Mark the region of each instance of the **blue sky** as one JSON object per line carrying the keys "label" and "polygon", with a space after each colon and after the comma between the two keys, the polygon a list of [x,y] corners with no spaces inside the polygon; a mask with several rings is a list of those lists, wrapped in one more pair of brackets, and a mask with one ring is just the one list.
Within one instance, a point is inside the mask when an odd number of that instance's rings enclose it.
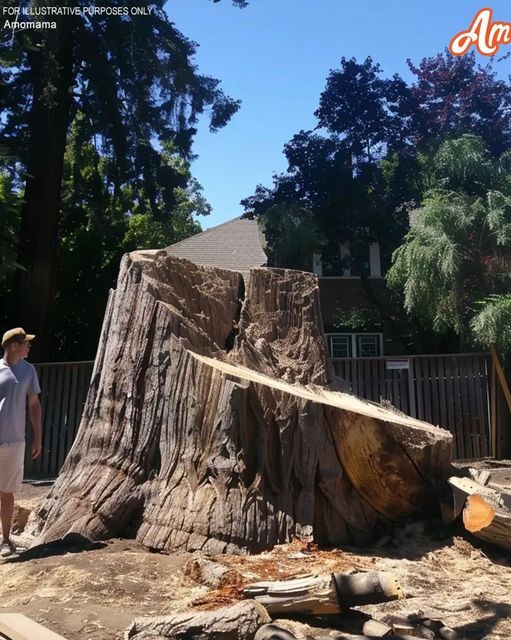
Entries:
{"label": "blue sky", "polygon": [[[219,78],[226,94],[242,100],[241,109],[226,127],[215,134],[209,133],[206,121],[201,122],[193,150],[200,157],[193,163],[193,172],[204,188],[204,194],[214,209],[212,214],[199,220],[205,229],[240,215],[243,210],[238,201],[252,194],[257,184],[271,185],[272,175],[286,169],[283,146],[296,132],[315,127],[314,113],[330,69],[337,68],[342,57],[356,57],[360,62],[369,55],[382,66],[385,77],[397,72],[407,79],[411,77],[405,62],[408,57],[415,62],[444,50],[457,32],[468,28],[476,12],[485,6],[494,9],[494,20],[511,22],[511,3],[507,0],[490,1],[458,0],[263,0],[250,0],[250,5],[242,10],[231,5],[230,0],[214,3],[210,0],[169,0],[166,6],[169,17],[185,35],[199,44],[196,61],[202,73]],[[511,62],[507,60],[496,65],[499,75],[511,74]],[[501,51],[511,51],[510,44]]]}

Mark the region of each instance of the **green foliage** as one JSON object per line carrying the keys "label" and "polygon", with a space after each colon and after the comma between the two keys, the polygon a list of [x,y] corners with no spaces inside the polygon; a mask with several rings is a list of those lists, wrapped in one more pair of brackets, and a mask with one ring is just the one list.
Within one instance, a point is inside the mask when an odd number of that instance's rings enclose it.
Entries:
{"label": "green foliage", "polygon": [[406,310],[430,322],[436,331],[446,331],[451,328],[458,332],[462,330],[464,309],[459,292],[465,277],[463,248],[468,234],[471,230],[470,217],[470,204],[463,198],[451,198],[440,193],[429,195],[425,201],[422,209],[415,213],[415,220],[405,239],[404,244],[396,250],[393,256],[392,266],[387,275],[387,282],[392,288],[404,290],[404,302]]}
{"label": "green foliage", "polygon": [[20,217],[21,200],[19,194],[14,191],[12,178],[8,172],[0,167],[0,282],[2,282],[8,274],[17,268],[21,268],[17,262],[18,240]]}
{"label": "green foliage", "polygon": [[[447,52],[423,60],[416,66],[408,62],[413,78],[408,83],[397,75],[386,79],[380,66],[369,57],[360,63],[353,59],[342,58],[339,67],[329,73],[315,113],[318,122],[314,131],[300,131],[285,146],[284,151],[288,161],[287,173],[276,176],[271,188],[257,187],[254,195],[242,201],[248,215],[262,216],[271,208],[297,206],[309,210],[326,259],[338,256],[340,244],[350,244],[352,251],[373,239],[379,240],[383,256],[389,256],[402,241],[408,227],[408,214],[417,208],[431,189],[453,190],[473,196],[485,194],[489,188],[507,193],[509,189],[503,184],[510,179],[511,151],[501,155],[499,168],[495,164],[496,157],[511,146],[511,85],[497,78],[491,63],[481,67],[473,54],[456,59]],[[454,139],[441,145],[449,137]]]}
{"label": "green foliage", "polygon": [[360,65],[354,58],[350,59],[342,58],[339,69],[331,71],[327,79],[326,86],[320,97],[320,105],[316,113],[320,127],[324,127],[332,133],[343,135],[352,155],[370,162],[388,141],[393,122],[393,115],[390,108],[392,82],[381,78],[382,69],[369,57]]}
{"label": "green foliage", "polygon": [[[0,37],[0,145],[14,148],[20,165],[10,164],[10,171],[18,175],[17,193],[24,192],[19,259],[28,269],[16,288],[17,304],[8,303],[17,322],[30,321],[45,348],[56,344],[58,358],[92,357],[100,323],[108,289],[112,285],[122,252],[140,247],[166,245],[198,230],[191,214],[208,212],[208,206],[191,176],[189,166],[199,116],[207,113],[211,132],[222,128],[241,105],[222,91],[218,80],[200,73],[193,59],[198,46],[179,32],[166,14],[164,0],[141,3],[152,7],[151,16],[113,15],[87,15],[56,17],[57,29],[18,30]],[[141,7],[139,0],[108,0],[109,8]],[[44,339],[44,334],[51,325],[51,314],[56,320],[57,341]],[[38,230],[45,227],[46,242],[38,242]],[[16,0],[5,0],[4,4],[18,7]],[[244,6],[246,0],[233,0],[233,5]],[[35,280],[39,284],[36,291],[31,289]]]}
{"label": "green foliage", "polygon": [[471,328],[478,342],[488,349],[491,346],[495,346],[497,350],[507,354],[511,352],[511,295],[492,295],[480,303],[483,308],[471,319]]}
{"label": "green foliage", "polygon": [[332,328],[338,331],[355,332],[366,332],[370,330],[374,330],[375,326],[379,324],[377,319],[375,319],[375,314],[374,309],[358,307],[354,307],[349,309],[341,308],[338,309],[332,321]]}
{"label": "green foliage", "polygon": [[88,140],[83,114],[78,114],[72,126],[65,153],[61,212],[59,228],[59,249],[58,292],[54,305],[55,330],[54,357],[79,360],[93,357],[95,350],[109,290],[114,287],[121,257],[124,253],[139,249],[160,249],[200,231],[200,225],[194,221],[193,215],[209,213],[209,206],[203,198],[200,185],[192,178],[188,162],[169,144],[153,158],[153,178],[154,190],[149,195],[146,182],[142,180],[122,185],[117,191],[111,179],[110,158],[98,151],[92,140]]}
{"label": "green foliage", "polygon": [[260,218],[266,239],[269,245],[270,263],[278,266],[285,264],[288,268],[309,270],[312,263],[312,254],[318,240],[313,215],[309,210],[295,205],[284,205],[271,206]]}
{"label": "green foliage", "polygon": [[443,142],[434,156],[431,169],[433,173],[433,181],[440,187],[444,187],[453,191],[476,195],[486,192],[497,177],[494,158],[492,158],[485,143],[481,138],[471,134],[465,134],[458,139],[448,139]]}
{"label": "green foliage", "polygon": [[[493,327],[490,338],[483,332],[503,321],[509,306],[498,296],[507,293],[511,286],[511,204],[509,187],[510,183],[504,159],[492,160],[484,142],[475,136],[465,135],[458,139],[445,141],[431,160],[433,187],[427,194],[420,209],[414,213],[411,227],[402,245],[394,253],[392,266],[387,275],[387,281],[392,288],[403,291],[405,310],[418,316],[438,332],[455,331],[464,340],[469,339],[471,327],[476,329],[475,336],[480,343],[489,344],[488,340],[497,337]],[[486,299],[489,306],[477,312],[477,300]],[[511,315],[506,321],[511,324]]]}

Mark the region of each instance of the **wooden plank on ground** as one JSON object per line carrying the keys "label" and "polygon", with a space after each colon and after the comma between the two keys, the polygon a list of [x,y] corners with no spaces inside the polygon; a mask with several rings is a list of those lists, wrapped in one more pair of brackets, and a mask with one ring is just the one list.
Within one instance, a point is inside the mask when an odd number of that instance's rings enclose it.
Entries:
{"label": "wooden plank on ground", "polygon": [[64,637],[50,630],[31,619],[19,613],[5,613],[0,615],[0,632],[10,640],[65,640]]}

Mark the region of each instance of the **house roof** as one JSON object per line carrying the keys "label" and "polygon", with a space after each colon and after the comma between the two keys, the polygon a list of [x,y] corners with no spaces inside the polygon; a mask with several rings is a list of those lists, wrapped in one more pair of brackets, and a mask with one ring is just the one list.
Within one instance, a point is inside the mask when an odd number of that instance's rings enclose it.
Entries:
{"label": "house roof", "polygon": [[267,262],[267,257],[264,251],[264,237],[256,220],[241,218],[236,218],[227,222],[185,239],[166,248],[168,254],[187,259],[199,265],[212,266],[240,272],[243,276],[248,277],[250,269],[255,267],[266,266]]}

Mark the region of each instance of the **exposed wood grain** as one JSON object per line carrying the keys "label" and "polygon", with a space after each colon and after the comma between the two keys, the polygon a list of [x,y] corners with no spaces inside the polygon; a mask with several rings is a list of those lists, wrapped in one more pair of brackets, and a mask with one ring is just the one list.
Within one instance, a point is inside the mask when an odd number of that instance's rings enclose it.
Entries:
{"label": "exposed wood grain", "polygon": [[128,629],[124,632],[124,640],[146,640],[150,638],[165,638],[177,640],[187,638],[213,638],[219,640],[253,640],[258,628],[270,622],[270,617],[261,605],[253,601],[244,601],[228,607],[224,607],[213,611],[193,611],[164,616],[141,618],[135,619]]}
{"label": "exposed wood grain", "polygon": [[351,607],[392,601],[404,597],[403,590],[394,575],[384,572],[368,572],[364,573],[348,574],[335,573],[330,576],[311,575],[289,580],[257,582],[247,586],[243,591],[246,597],[253,598],[265,607],[268,612],[274,616],[293,614],[305,614],[316,615],[341,613]]}
{"label": "exposed wood grain", "polygon": [[511,511],[504,506],[500,493],[491,487],[484,486],[469,478],[450,477],[449,484],[453,487],[454,497],[454,511],[455,515],[462,510],[462,519],[466,530],[482,540],[493,544],[509,551],[511,550]]}

